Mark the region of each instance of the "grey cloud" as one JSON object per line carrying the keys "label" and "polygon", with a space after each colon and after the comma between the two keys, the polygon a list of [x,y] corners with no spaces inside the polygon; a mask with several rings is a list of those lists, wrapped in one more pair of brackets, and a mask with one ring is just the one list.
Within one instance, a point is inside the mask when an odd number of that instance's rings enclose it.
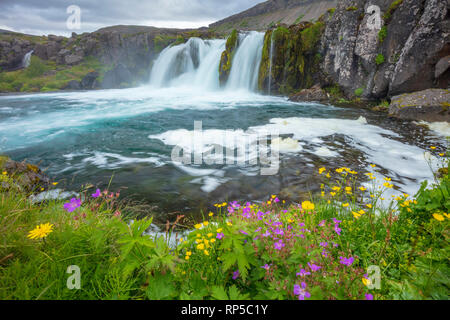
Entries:
{"label": "grey cloud", "polygon": [[183,27],[183,24],[201,26],[247,9],[263,1],[259,0],[130,0],[111,0],[105,1],[82,0],[0,0],[0,28],[8,28],[16,31],[35,34],[70,34],[66,27],[66,21],[68,17],[66,10],[69,5],[78,5],[82,9],[81,22],[81,28],[78,32],[91,32],[101,27],[121,24],[136,25],[177,26]]}

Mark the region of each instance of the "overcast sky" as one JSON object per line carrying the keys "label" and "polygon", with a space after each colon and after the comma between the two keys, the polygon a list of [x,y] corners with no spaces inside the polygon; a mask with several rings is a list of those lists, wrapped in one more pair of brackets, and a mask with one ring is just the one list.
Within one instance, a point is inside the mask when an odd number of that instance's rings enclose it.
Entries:
{"label": "overcast sky", "polygon": [[[0,29],[5,29],[30,34],[40,35],[45,34],[69,35],[74,31],[78,33],[91,32],[103,27],[114,25],[141,25],[161,27],[184,28],[195,28],[208,25],[216,21],[247,9],[265,0],[0,0]],[[81,8],[81,30],[68,30],[67,21],[70,15],[66,9],[73,4]]]}

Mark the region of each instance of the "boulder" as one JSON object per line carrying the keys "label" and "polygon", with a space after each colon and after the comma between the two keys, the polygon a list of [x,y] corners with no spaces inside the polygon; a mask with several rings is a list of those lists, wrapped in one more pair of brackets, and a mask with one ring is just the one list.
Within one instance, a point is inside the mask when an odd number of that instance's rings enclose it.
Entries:
{"label": "boulder", "polygon": [[65,56],[64,60],[66,64],[70,65],[74,65],[79,63],[83,60],[83,56],[75,54],[72,54]]}
{"label": "boulder", "polygon": [[435,77],[436,79],[440,77],[442,75],[449,69],[450,65],[450,55],[440,59],[436,65],[435,68]]}
{"label": "boulder", "polygon": [[81,85],[82,89],[88,90],[96,88],[94,86],[95,83],[96,85],[96,79],[98,78],[99,74],[99,73],[94,71],[89,73],[85,76],[83,78],[81,81]]}
{"label": "boulder", "polygon": [[101,85],[103,89],[117,88],[126,86],[126,84],[130,84],[133,78],[133,77],[132,73],[128,70],[126,66],[120,63],[115,67],[115,68],[105,73],[103,81]]}
{"label": "boulder", "polygon": [[322,89],[321,89],[320,85],[316,84],[316,85],[308,89],[304,89],[297,93],[289,97],[290,102],[291,101],[297,102],[308,101],[314,101],[319,102],[328,101],[330,98],[328,94]]}
{"label": "boulder", "polygon": [[82,88],[82,87],[79,81],[75,80],[71,80],[62,88],[65,90],[81,90]]}
{"label": "boulder", "polygon": [[421,120],[433,122],[435,121],[442,122],[450,122],[450,90],[446,89],[428,89],[422,91],[395,96],[391,99],[391,103],[389,109],[389,114],[392,116],[409,120]]}
{"label": "boulder", "polygon": [[16,162],[5,156],[0,156],[0,169],[1,173],[6,172],[7,180],[2,182],[1,187],[4,188],[9,188],[14,186],[22,190],[25,190],[30,192],[37,191],[39,188],[48,186],[50,180],[37,166],[24,162]]}

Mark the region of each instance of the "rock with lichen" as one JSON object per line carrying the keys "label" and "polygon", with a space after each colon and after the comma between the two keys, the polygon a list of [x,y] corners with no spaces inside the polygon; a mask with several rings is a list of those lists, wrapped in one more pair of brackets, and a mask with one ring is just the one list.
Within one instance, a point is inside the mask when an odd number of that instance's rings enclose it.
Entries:
{"label": "rock with lichen", "polygon": [[0,156],[0,165],[1,187],[3,189],[9,189],[13,188],[30,192],[36,191],[38,189],[47,187],[51,180],[35,165],[24,162],[17,162],[5,156]]}

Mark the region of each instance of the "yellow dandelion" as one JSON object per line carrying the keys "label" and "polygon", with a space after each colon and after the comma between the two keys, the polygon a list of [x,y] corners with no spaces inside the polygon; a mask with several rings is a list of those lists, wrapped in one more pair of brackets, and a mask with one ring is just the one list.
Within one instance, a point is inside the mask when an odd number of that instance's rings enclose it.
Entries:
{"label": "yellow dandelion", "polygon": [[203,222],[204,227],[205,226],[208,226],[209,222],[207,221]]}
{"label": "yellow dandelion", "polygon": [[209,252],[206,250],[204,250],[204,254],[207,256],[209,256]]}
{"label": "yellow dandelion", "polygon": [[366,206],[370,209],[373,207],[372,204],[367,204]]}
{"label": "yellow dandelion", "polygon": [[435,213],[434,215],[433,213],[433,217],[437,220],[441,222],[445,220],[444,216],[443,216],[440,214]]}
{"label": "yellow dandelion", "polygon": [[58,186],[58,182],[53,182],[52,185],[56,186],[57,184]]}
{"label": "yellow dandelion", "polygon": [[191,256],[192,254],[192,252],[191,251],[187,251],[186,254],[186,256]]}
{"label": "yellow dandelion", "polygon": [[326,170],[326,168],[322,167],[324,168],[320,168],[319,170],[319,174],[322,175]]}
{"label": "yellow dandelion", "polygon": [[211,238],[213,235],[213,233],[208,233],[207,236],[209,238]]}
{"label": "yellow dandelion", "polygon": [[450,219],[450,215],[446,213],[443,213],[443,214],[446,218]]}
{"label": "yellow dandelion", "polygon": [[342,189],[340,187],[336,186],[335,186],[331,189],[338,192]]}
{"label": "yellow dandelion", "polygon": [[371,281],[368,279],[364,277],[363,279],[362,277],[362,281],[365,286],[367,286],[371,285]]}
{"label": "yellow dandelion", "polygon": [[221,233],[223,230],[224,229],[220,228],[216,230],[217,233]]}
{"label": "yellow dandelion", "polygon": [[302,203],[302,208],[305,210],[314,210],[315,206],[314,203],[313,203],[309,201],[305,201],[303,202]]}
{"label": "yellow dandelion", "polygon": [[344,207],[345,209],[345,207],[349,207],[351,205],[349,203],[345,203],[341,205]]}
{"label": "yellow dandelion", "polygon": [[5,171],[2,172],[3,175],[7,175],[7,172]]}
{"label": "yellow dandelion", "polygon": [[195,229],[200,229],[202,226],[202,224],[197,224],[193,227],[195,227]]}
{"label": "yellow dandelion", "polygon": [[438,148],[434,146],[430,146],[430,149],[435,150]]}
{"label": "yellow dandelion", "polygon": [[216,239],[211,239],[210,241],[211,243],[215,243],[216,241]]}
{"label": "yellow dandelion", "polygon": [[204,250],[205,249],[205,245],[202,243],[198,245],[197,248],[199,250]]}
{"label": "yellow dandelion", "polygon": [[359,190],[364,191],[368,190],[366,188],[361,186],[359,189]]}
{"label": "yellow dandelion", "polygon": [[393,188],[393,185],[388,182],[387,182],[382,185],[389,189]]}
{"label": "yellow dandelion", "polygon": [[47,237],[52,231],[53,233],[52,227],[53,229],[53,224],[47,223],[46,224],[42,224],[37,226],[33,230],[29,232],[28,237],[28,238],[33,239],[39,239]]}
{"label": "yellow dandelion", "polygon": [[444,157],[446,155],[444,153],[440,153],[439,156]]}
{"label": "yellow dandelion", "polygon": [[326,176],[327,178],[331,178],[331,177],[330,173],[327,173]]}
{"label": "yellow dandelion", "polygon": [[232,226],[232,223],[229,221],[227,221],[227,225],[230,226]]}
{"label": "yellow dandelion", "polygon": [[210,212],[209,215],[211,217],[215,214],[212,212]]}
{"label": "yellow dandelion", "polygon": [[190,256],[186,255],[185,258],[185,260],[189,260],[190,258]]}
{"label": "yellow dandelion", "polygon": [[333,198],[336,194],[335,192],[330,192],[330,194]]}
{"label": "yellow dandelion", "polygon": [[377,166],[374,164],[369,165],[373,168],[375,168]]}

